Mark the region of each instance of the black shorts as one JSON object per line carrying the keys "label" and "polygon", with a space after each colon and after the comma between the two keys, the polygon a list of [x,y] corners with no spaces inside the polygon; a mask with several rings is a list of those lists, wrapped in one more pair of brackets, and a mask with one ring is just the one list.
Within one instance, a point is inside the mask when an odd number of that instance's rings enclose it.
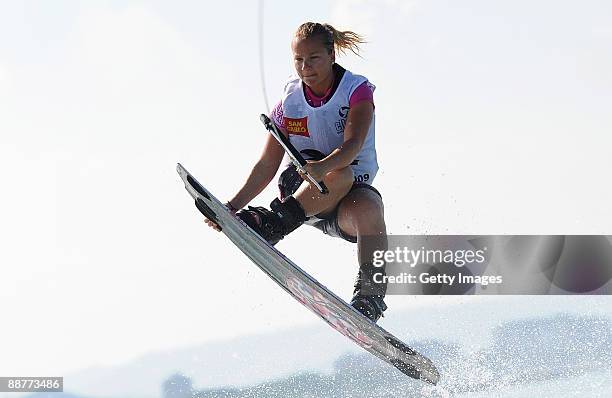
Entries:
{"label": "black shorts", "polygon": [[[317,215],[309,217],[304,223],[310,225],[320,230],[329,236],[338,237],[353,243],[357,243],[357,237],[348,234],[340,229],[337,217],[338,205],[333,211],[323,216]],[[294,165],[290,165],[281,173],[278,182],[281,200],[294,193],[299,187],[303,181],[296,169]],[[369,184],[361,182],[354,182],[349,192],[359,189],[367,189],[372,191],[382,198],[382,196],[378,190]]]}

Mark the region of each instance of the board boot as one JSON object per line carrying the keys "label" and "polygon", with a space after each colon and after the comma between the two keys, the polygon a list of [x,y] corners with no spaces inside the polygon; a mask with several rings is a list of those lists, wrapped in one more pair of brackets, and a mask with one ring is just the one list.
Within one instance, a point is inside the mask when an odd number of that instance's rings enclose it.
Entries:
{"label": "board boot", "polygon": [[250,206],[237,212],[236,215],[257,233],[272,245],[276,244],[288,234],[303,224],[306,219],[305,213],[302,207],[293,196],[289,196],[282,201],[277,198],[270,203],[271,210],[261,207],[254,207]]}
{"label": "board boot", "polygon": [[354,294],[351,300],[350,304],[362,314],[374,322],[377,322],[387,308],[384,298],[386,293],[386,283],[377,283],[373,280],[376,273],[381,273],[380,277],[385,276],[385,272],[384,267],[376,267],[370,263],[361,264],[354,286]]}

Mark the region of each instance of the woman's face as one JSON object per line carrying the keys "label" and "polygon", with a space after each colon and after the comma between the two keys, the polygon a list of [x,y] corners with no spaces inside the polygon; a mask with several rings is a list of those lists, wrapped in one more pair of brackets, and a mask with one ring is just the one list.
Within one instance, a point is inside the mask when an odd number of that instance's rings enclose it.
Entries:
{"label": "woman's face", "polygon": [[294,59],[294,65],[297,73],[304,83],[311,87],[318,87],[325,83],[331,78],[332,72],[332,66],[335,61],[335,57],[333,52],[329,52],[320,39],[315,37],[306,39],[294,39],[292,43],[292,48]]}

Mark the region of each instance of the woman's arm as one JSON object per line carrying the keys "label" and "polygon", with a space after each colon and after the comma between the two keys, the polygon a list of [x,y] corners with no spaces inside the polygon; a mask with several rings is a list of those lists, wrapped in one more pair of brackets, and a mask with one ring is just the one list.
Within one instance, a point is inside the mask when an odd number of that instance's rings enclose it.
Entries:
{"label": "woman's arm", "polygon": [[313,162],[309,162],[307,169],[316,179],[321,180],[328,172],[349,166],[355,159],[359,153],[367,136],[373,117],[374,107],[371,101],[362,101],[350,108],[348,115],[346,125],[344,131],[344,141],[342,145],[333,151],[325,158],[319,161]]}
{"label": "woman's arm", "polygon": [[268,135],[265,146],[259,159],[255,165],[243,186],[233,198],[229,202],[230,206],[239,209],[245,206],[254,198],[265,189],[266,186],[271,182],[279,168],[283,158],[284,150],[272,135]]}

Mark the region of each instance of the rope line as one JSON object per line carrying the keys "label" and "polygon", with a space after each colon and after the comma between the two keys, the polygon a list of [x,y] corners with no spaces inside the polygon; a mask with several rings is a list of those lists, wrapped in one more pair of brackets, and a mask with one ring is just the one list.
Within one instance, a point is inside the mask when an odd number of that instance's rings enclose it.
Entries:
{"label": "rope line", "polygon": [[258,30],[259,52],[259,63],[260,75],[261,87],[267,114],[269,115],[270,111],[267,92],[265,79],[264,64],[264,0],[259,0],[258,5]]}

